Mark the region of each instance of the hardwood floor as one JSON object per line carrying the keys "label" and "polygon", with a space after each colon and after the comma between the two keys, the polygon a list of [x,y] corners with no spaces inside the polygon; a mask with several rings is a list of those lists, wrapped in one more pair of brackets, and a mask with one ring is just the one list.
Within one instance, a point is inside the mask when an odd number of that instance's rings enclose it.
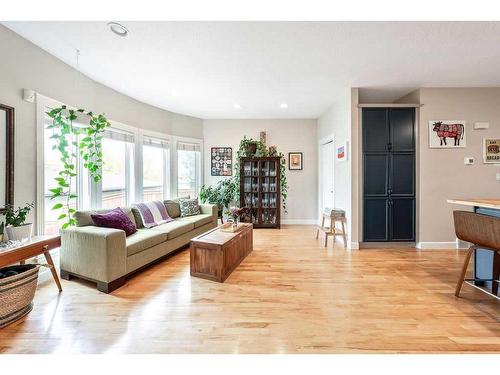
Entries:
{"label": "hardwood floor", "polygon": [[43,284],[37,292],[34,309],[24,321],[0,331],[0,352],[7,353],[333,353],[360,352],[500,352],[500,302],[465,285],[460,299],[454,297],[454,289],[465,251],[443,250],[388,249],[344,251],[343,246],[324,248],[322,239],[315,240],[315,229],[309,226],[286,226],[279,230],[254,230],[254,250],[223,284],[189,277],[189,251],[185,250],[130,279],[125,286],[109,295],[98,292],[95,287],[81,281],[62,281],[64,290],[60,295],[52,282]]}

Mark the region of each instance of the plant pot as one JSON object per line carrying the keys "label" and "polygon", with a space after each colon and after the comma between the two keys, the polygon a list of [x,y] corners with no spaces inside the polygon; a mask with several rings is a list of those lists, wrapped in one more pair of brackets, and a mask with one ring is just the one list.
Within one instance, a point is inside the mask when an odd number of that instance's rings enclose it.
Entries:
{"label": "plant pot", "polygon": [[247,157],[251,157],[254,156],[257,150],[257,144],[255,143],[248,143],[246,146],[245,152]]}
{"label": "plant pot", "polygon": [[32,229],[33,225],[32,223],[28,223],[17,227],[10,226],[5,228],[8,239],[14,241],[19,241],[30,240],[32,235]]}

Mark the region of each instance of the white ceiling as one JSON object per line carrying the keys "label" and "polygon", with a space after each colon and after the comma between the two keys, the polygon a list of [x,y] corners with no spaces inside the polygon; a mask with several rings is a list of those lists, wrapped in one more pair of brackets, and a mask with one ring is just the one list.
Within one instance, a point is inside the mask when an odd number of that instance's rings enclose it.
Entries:
{"label": "white ceiling", "polygon": [[[391,101],[417,87],[432,86],[500,86],[500,23],[494,22],[122,22],[130,31],[128,38],[121,38],[111,33],[104,22],[3,22],[6,26],[70,65],[76,67],[75,49],[81,50],[79,68],[85,75],[133,98],[172,111],[203,118],[316,118],[334,103],[339,93],[350,87],[362,87],[361,95],[364,101]],[[284,101],[288,104],[287,110],[279,107]],[[242,106],[234,109],[236,103]]]}

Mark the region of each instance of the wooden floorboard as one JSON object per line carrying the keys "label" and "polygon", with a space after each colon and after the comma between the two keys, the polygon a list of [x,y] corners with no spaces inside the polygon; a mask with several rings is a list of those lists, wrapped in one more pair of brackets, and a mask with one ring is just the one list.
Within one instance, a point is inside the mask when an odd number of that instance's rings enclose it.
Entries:
{"label": "wooden floorboard", "polygon": [[382,249],[345,251],[338,240],[335,248],[324,249],[322,239],[316,240],[313,226],[286,226],[279,230],[260,229],[254,231],[254,250],[223,284],[189,277],[189,254],[186,250],[142,272],[128,281],[126,285],[110,295],[99,292],[88,282],[62,280],[64,291],[59,295],[54,283],[44,283],[37,291],[34,310],[23,321],[0,331],[0,353],[316,353],[429,352],[500,352],[500,302],[468,286],[464,286],[462,298],[456,299],[453,294],[456,280],[465,251],[449,250]]}

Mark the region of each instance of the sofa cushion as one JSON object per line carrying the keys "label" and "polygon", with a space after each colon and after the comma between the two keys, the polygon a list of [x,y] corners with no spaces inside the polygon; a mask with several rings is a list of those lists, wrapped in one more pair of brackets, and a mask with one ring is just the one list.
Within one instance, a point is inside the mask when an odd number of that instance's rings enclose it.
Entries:
{"label": "sofa cushion", "polygon": [[177,199],[165,200],[164,203],[165,207],[166,205],[167,211],[168,213],[171,218],[175,218],[180,217],[181,214],[179,202],[179,198],[175,198]]}
{"label": "sofa cushion", "polygon": [[[100,214],[107,213],[111,211],[111,209],[101,209],[99,210],[77,211],[74,215],[77,222],[76,226],[79,227],[86,226],[90,226],[88,225],[95,226],[91,216],[93,214]],[[133,223],[137,226],[134,216],[130,207],[120,207],[123,212],[130,218]]]}
{"label": "sofa cushion", "polygon": [[96,226],[101,227],[111,228],[118,229],[125,231],[126,236],[129,236],[133,234],[137,231],[136,225],[122,209],[117,208],[106,213],[95,214],[91,214],[91,218]]}
{"label": "sofa cushion", "polygon": [[137,228],[139,229],[144,228],[144,224],[141,217],[139,210],[137,208],[132,206],[131,209],[131,211],[135,219],[136,225]]}
{"label": "sofa cushion", "polygon": [[185,222],[178,220],[174,220],[174,221],[154,227],[147,230],[161,233],[167,236],[167,241],[175,238],[194,229],[194,224],[189,222]]}
{"label": "sofa cushion", "polygon": [[161,243],[167,241],[167,234],[159,231],[153,231],[150,229],[138,229],[136,233],[126,238],[127,257],[152,247]]}
{"label": "sofa cushion", "polygon": [[191,216],[200,214],[200,208],[198,200],[198,198],[195,198],[191,199],[180,199],[179,201],[181,213],[181,217]]}
{"label": "sofa cushion", "polygon": [[178,218],[177,221],[182,222],[193,223],[195,228],[197,228],[209,223],[214,219],[212,215],[208,214],[200,214],[192,216]]}

